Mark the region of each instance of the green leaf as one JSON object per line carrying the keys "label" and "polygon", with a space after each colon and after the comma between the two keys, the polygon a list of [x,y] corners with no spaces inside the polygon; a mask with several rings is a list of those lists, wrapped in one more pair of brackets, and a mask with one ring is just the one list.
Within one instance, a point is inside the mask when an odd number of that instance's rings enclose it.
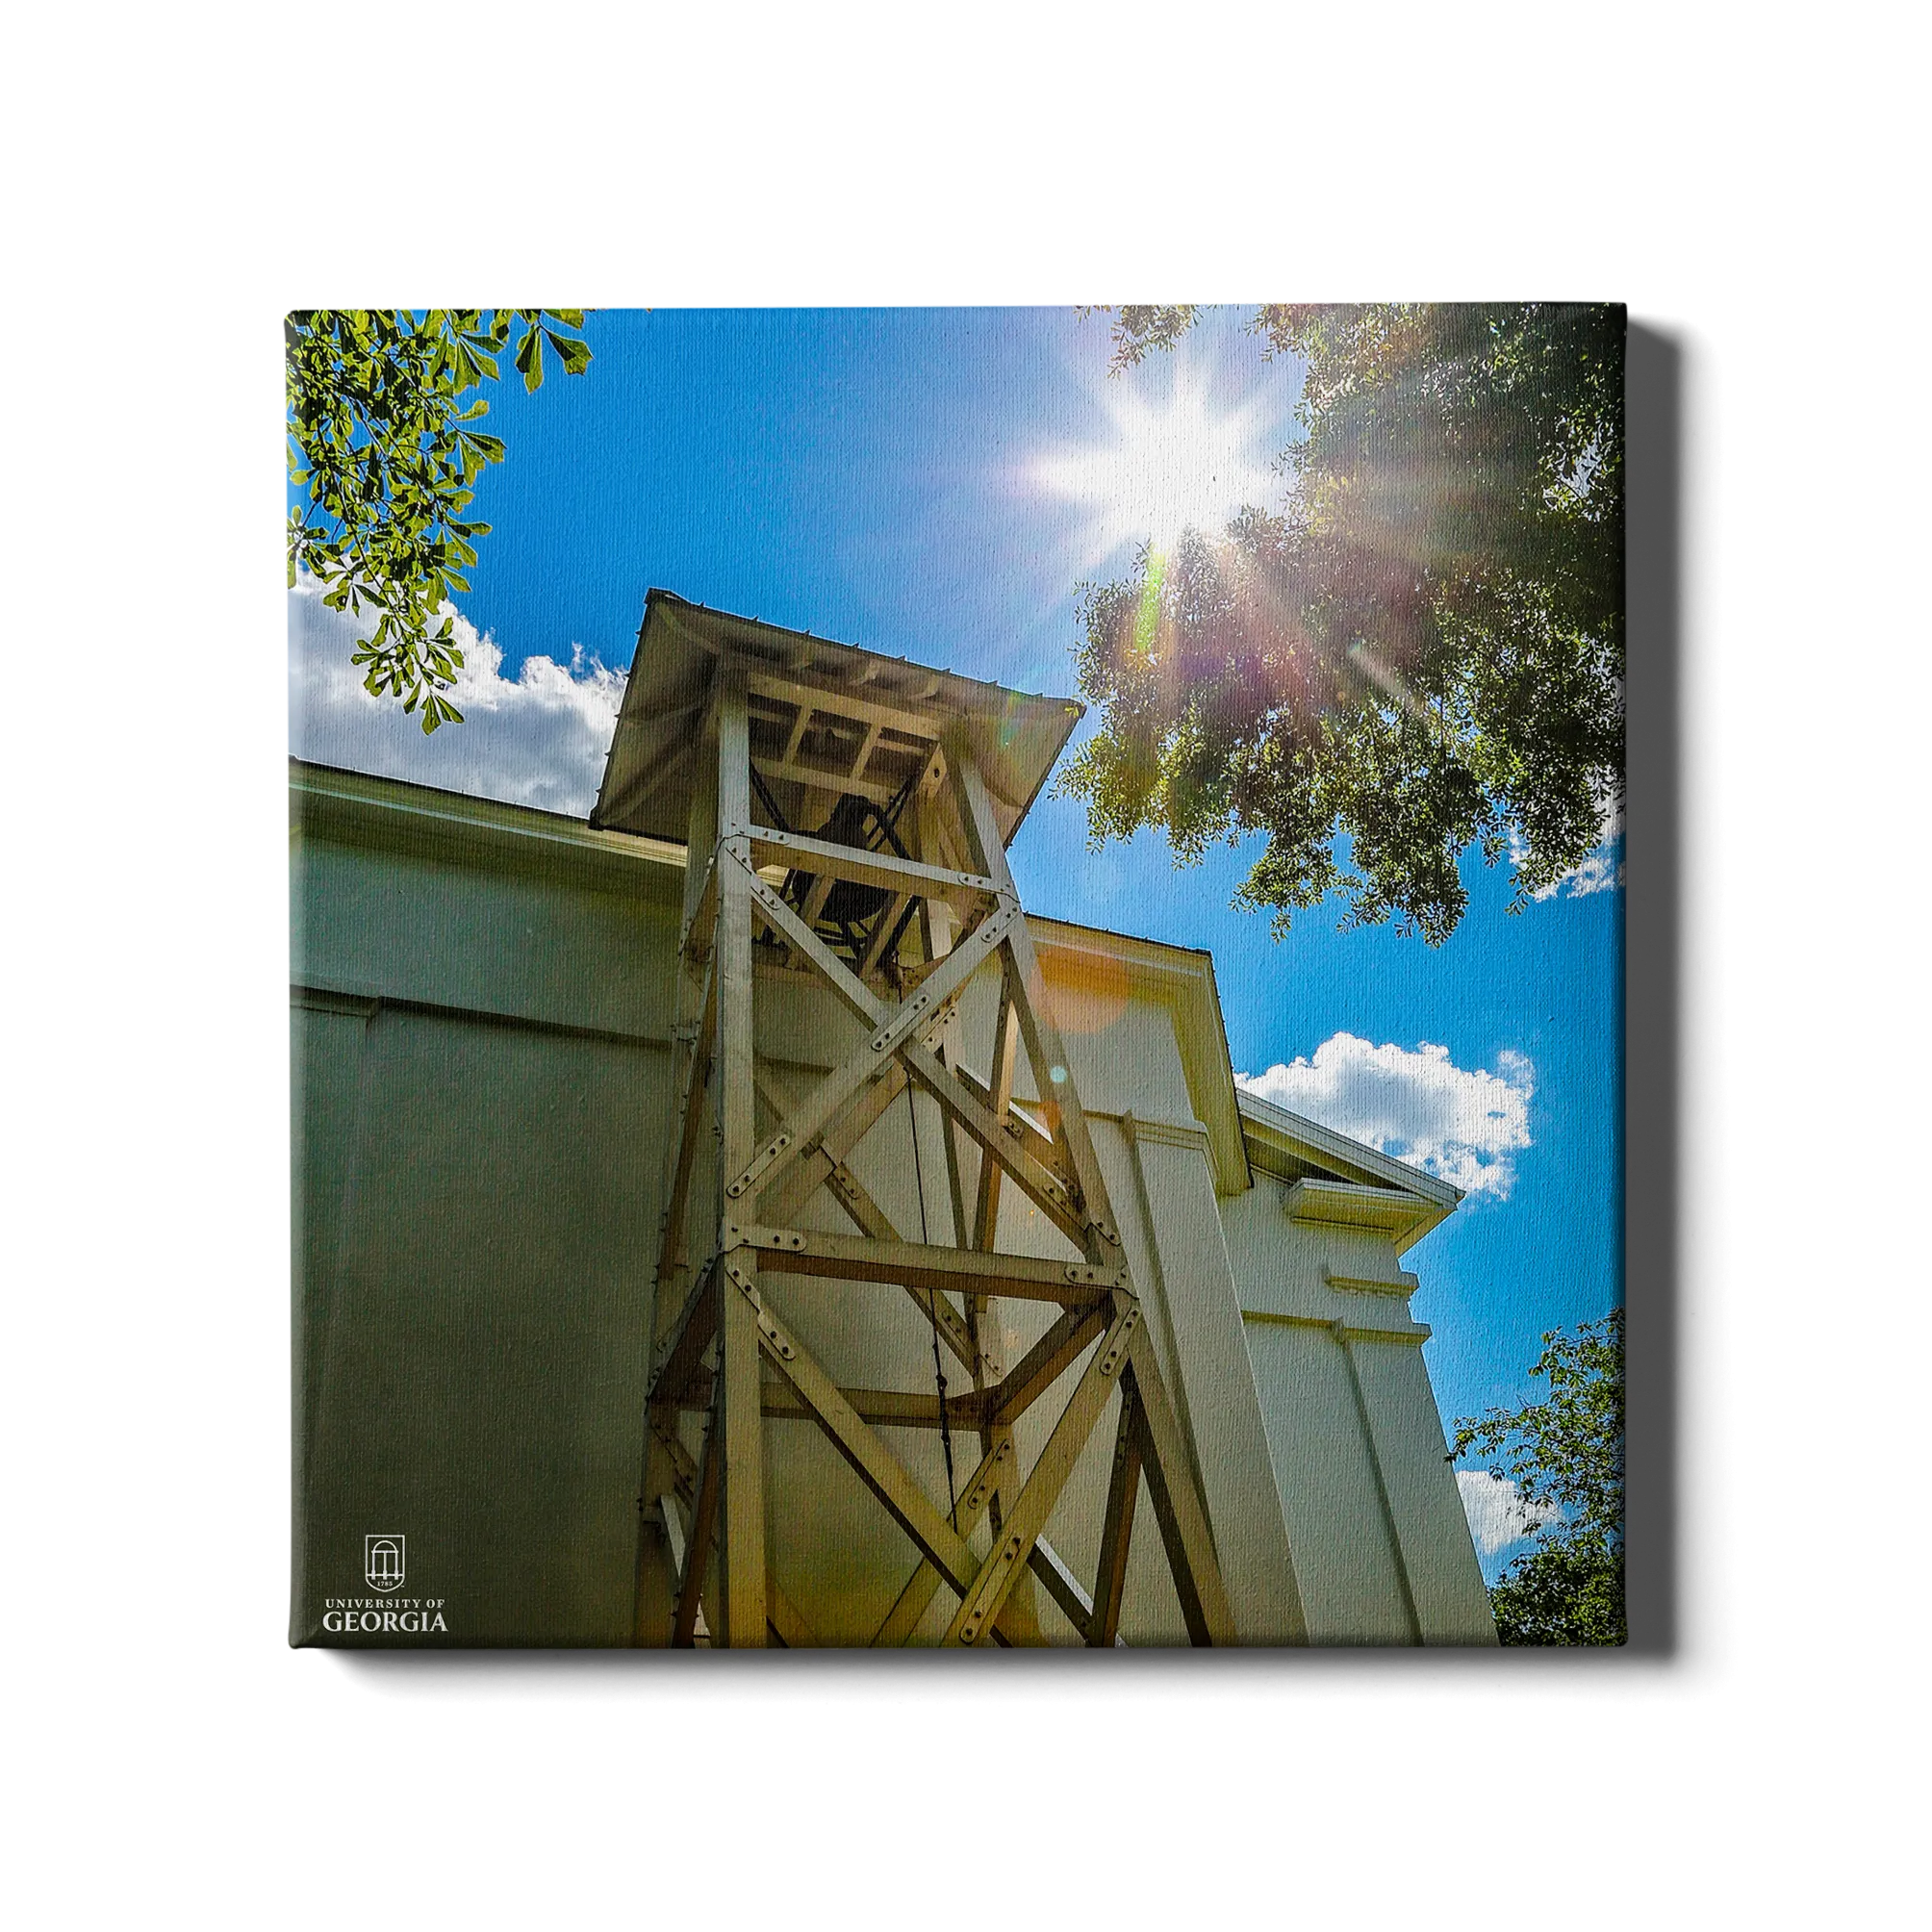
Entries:
{"label": "green leaf", "polygon": [[544,377],[542,348],[542,330],[534,324],[529,327],[519,344],[515,358],[515,366],[523,376],[526,393],[533,393],[541,387]]}
{"label": "green leaf", "polygon": [[581,374],[588,367],[592,359],[588,345],[578,339],[563,337],[546,329],[546,336],[561,360],[568,375]]}

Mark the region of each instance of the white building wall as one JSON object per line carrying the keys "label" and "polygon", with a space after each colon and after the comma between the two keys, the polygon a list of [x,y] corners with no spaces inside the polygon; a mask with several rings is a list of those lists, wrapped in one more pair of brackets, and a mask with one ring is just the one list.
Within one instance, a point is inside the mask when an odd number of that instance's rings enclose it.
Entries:
{"label": "white building wall", "polygon": [[[302,1186],[297,1264],[305,1424],[298,1500],[318,1567],[297,1579],[295,1640],[307,1640],[318,1592],[344,1587],[367,1521],[407,1528],[469,1608],[464,1641],[624,1642],[648,1294],[645,1256],[657,1207],[663,1032],[680,867],[540,815],[342,775],[299,774],[295,929]],[[1479,1643],[1495,1640],[1409,1303],[1396,1231],[1334,1219],[1335,1212],[1443,1211],[1403,1192],[1399,1174],[1328,1208],[1248,1164],[1207,955],[1040,920],[1035,942],[1185,1441],[1200,1480],[1237,1632],[1247,1642]],[[910,1546],[814,1428],[775,1419],[766,1429],[775,1570],[824,1641],[865,1641],[914,1563]],[[772,1300],[843,1381],[884,1388],[932,1385],[930,1332],[892,1290],[775,1276]],[[929,1102],[898,1106],[852,1162],[897,1226],[951,1234],[943,1130]],[[850,1050],[858,1030],[828,998],[792,976],[758,975],[760,1052],[799,1089]],[[375,1124],[404,1109],[415,1142],[473,1167],[451,1233],[407,1190],[391,1200],[342,1177],[414,1171],[369,1140]],[[1142,1491],[1120,1625],[1128,1643],[1185,1640],[1153,1510]],[[1048,1538],[1080,1576],[1093,1575],[1114,1423],[1106,1416],[1049,1524]],[[1015,1252],[1072,1253],[1015,1188],[1005,1190],[1000,1244]],[[961,1049],[983,1071],[995,1000],[990,973],[965,1002]],[[897,1445],[929,1494],[947,1494],[936,1432],[897,1431]],[[1047,1325],[1048,1304],[1000,1303],[1009,1365]],[[1028,1465],[1072,1386],[1066,1378],[1019,1425]],[[370,1037],[413,1047],[391,1090],[370,1088]],[[1020,1589],[1048,1641],[1075,1635],[1044,1589]],[[1309,1159],[1372,1168],[1378,1157],[1330,1137]],[[594,1089],[583,1065],[609,1057],[629,1084]],[[973,1438],[953,1442],[959,1481],[980,1453]],[[824,1195],[807,1223],[845,1227]],[[410,1371],[406,1399],[383,1375],[400,1362]]]}

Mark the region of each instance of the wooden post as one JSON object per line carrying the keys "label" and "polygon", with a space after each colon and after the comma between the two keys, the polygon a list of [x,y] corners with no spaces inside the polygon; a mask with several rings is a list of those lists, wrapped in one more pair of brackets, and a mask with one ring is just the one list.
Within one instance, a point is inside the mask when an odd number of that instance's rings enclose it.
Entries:
{"label": "wooden post", "polygon": [[[682,1310],[692,1274],[686,1251],[693,1157],[706,1110],[715,1023],[711,921],[700,917],[714,878],[717,826],[717,764],[701,755],[688,811],[685,877],[667,1091],[668,1128],[661,1165],[659,1236],[647,1333],[650,1339],[647,1367],[653,1366],[657,1348]],[[677,1567],[664,1542],[674,1479],[671,1444],[676,1425],[676,1409],[663,1410],[647,1398],[639,1497],[633,1643],[662,1645],[670,1627],[677,1586]],[[699,742],[709,743],[715,730],[715,708],[707,706]]]}
{"label": "wooden post", "polygon": [[[743,667],[727,658],[720,665],[718,690],[718,841],[716,849],[716,1048],[719,1136],[718,1247],[724,1253],[726,1179],[742,1172],[755,1149],[754,1025],[751,946],[750,775],[747,684]],[[756,1270],[752,1253],[739,1249],[726,1254],[720,1288],[720,1395],[718,1428],[721,1432],[723,1629],[715,1635],[728,1647],[759,1647],[767,1641],[763,1444],[757,1328],[754,1308]]]}

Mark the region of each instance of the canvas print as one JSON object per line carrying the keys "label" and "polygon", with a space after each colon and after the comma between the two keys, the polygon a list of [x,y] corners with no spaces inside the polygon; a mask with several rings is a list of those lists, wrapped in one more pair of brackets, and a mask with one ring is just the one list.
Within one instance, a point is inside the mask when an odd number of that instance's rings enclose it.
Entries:
{"label": "canvas print", "polygon": [[822,311],[300,311],[288,317],[294,1401],[292,1643],[347,1647],[1591,1646],[1623,1641],[1621,1104],[1625,314],[1618,305],[1520,302]]}

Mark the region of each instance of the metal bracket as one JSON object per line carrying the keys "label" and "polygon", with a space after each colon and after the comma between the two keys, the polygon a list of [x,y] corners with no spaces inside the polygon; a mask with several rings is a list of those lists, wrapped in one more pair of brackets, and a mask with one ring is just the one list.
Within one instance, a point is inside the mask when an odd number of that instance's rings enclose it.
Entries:
{"label": "metal bracket", "polygon": [[[1023,1538],[1013,1535],[1004,1540],[975,1580],[976,1590],[989,1576],[1000,1575],[1018,1566],[1023,1555]],[[983,1617],[983,1609],[974,1613],[960,1630],[960,1641],[967,1646],[976,1641]]]}
{"label": "metal bracket", "polygon": [[757,1327],[769,1345],[785,1360],[795,1360],[796,1349],[785,1335],[777,1328],[768,1313],[761,1309],[756,1313]]}
{"label": "metal bracket", "polygon": [[998,1445],[979,1478],[959,1503],[963,1511],[976,1512],[984,1505],[988,1497],[999,1485],[1000,1465],[1011,1462],[1013,1455],[1013,1443],[1009,1436]]}
{"label": "metal bracket", "polygon": [[1137,1305],[1129,1308],[1122,1318],[1117,1335],[1098,1364],[1100,1375],[1109,1378],[1116,1373],[1127,1352],[1131,1335],[1139,1323],[1140,1316]]}
{"label": "metal bracket", "polygon": [[729,1198],[736,1199],[741,1197],[791,1144],[792,1136],[789,1131],[782,1131],[764,1146],[743,1173],[726,1186],[725,1192]]}
{"label": "metal bracket", "polygon": [[724,1245],[727,1250],[749,1247],[786,1252],[801,1252],[806,1244],[806,1236],[802,1232],[726,1222]]}

